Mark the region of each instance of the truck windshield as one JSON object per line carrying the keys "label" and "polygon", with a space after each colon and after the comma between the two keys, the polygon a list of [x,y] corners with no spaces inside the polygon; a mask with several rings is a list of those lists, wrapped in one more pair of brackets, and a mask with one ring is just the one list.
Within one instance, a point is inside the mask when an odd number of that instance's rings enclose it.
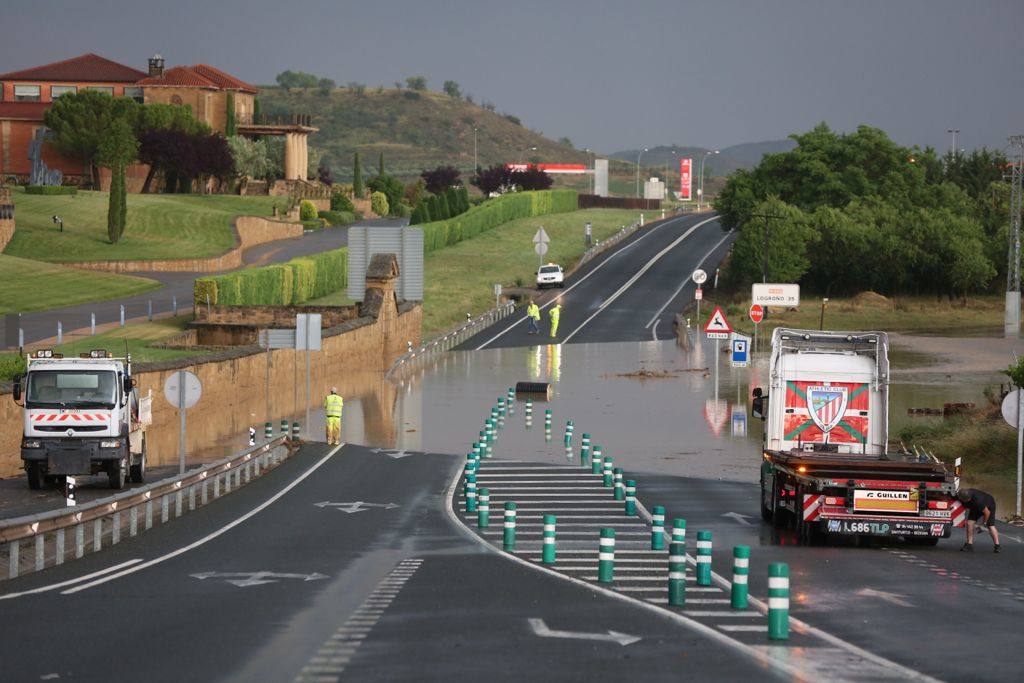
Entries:
{"label": "truck windshield", "polygon": [[26,396],[26,407],[62,407],[66,408],[105,407],[110,408],[116,406],[116,375],[114,371],[106,370],[33,370],[28,373]]}

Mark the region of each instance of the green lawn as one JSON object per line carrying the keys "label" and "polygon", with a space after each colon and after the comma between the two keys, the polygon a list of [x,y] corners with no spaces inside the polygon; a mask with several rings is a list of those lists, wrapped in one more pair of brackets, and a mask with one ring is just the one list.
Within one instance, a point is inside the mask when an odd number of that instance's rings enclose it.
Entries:
{"label": "green lawn", "polygon": [[[15,188],[13,194],[17,229],[4,254],[53,262],[201,257],[219,255],[236,245],[230,222],[237,215],[270,215],[275,201],[283,208],[284,198],[223,195],[151,195],[129,194],[127,227],[119,245],[109,245],[106,232],[108,193],[81,191],[75,196],[26,195],[22,188]],[[51,219],[55,214],[64,218],[64,231],[60,233]]]}
{"label": "green lawn", "polygon": [[158,288],[160,283],[145,278],[79,270],[63,266],[0,254],[0,314],[38,310],[71,305],[104,299],[123,297]]}
{"label": "green lawn", "polygon": [[[105,349],[117,356],[123,356],[125,352],[125,342],[134,362],[148,362],[170,360],[185,357],[200,355],[202,351],[188,351],[153,348],[149,344],[162,341],[182,331],[192,316],[180,316],[176,318],[165,318],[143,323],[132,324],[93,336],[86,335],[78,337],[65,335],[66,343],[53,349],[69,358],[92,349]],[[15,373],[24,370],[24,360],[12,353],[0,353],[0,381],[9,380]],[[41,345],[30,345],[25,351],[30,352]]]}
{"label": "green lawn", "polygon": [[[427,337],[449,328],[465,318],[466,313],[480,313],[494,305],[493,284],[500,283],[505,287],[514,286],[518,277],[526,287],[534,283],[538,261],[531,239],[542,225],[551,239],[545,261],[557,262],[566,267],[573,265],[584,251],[583,238],[584,223],[591,222],[595,242],[638,220],[640,211],[609,209],[590,209],[568,213],[532,217],[513,221],[458,244],[429,253],[424,257],[425,279],[423,335]],[[648,220],[656,216],[647,211]]]}

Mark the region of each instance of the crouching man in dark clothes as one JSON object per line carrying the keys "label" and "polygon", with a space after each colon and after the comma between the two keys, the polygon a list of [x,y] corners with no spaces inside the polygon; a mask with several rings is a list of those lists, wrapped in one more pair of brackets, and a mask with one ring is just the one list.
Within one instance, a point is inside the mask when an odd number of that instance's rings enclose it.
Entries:
{"label": "crouching man in dark clothes", "polygon": [[973,539],[976,524],[980,522],[986,526],[994,542],[994,552],[1000,552],[999,536],[995,525],[996,515],[996,504],[992,495],[979,489],[961,489],[956,496],[965,507],[968,513],[968,519],[966,527],[966,541],[962,547],[961,551],[973,551]]}

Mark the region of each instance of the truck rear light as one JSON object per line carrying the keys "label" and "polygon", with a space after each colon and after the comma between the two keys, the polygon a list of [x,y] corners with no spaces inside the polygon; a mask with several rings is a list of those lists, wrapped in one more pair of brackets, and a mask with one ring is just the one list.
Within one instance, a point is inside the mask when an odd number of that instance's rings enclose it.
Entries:
{"label": "truck rear light", "polygon": [[845,497],[826,496],[825,500],[825,504],[834,506],[839,505],[845,505],[846,501]]}
{"label": "truck rear light", "polygon": [[928,501],[928,508],[933,509],[944,510],[949,509],[949,501]]}

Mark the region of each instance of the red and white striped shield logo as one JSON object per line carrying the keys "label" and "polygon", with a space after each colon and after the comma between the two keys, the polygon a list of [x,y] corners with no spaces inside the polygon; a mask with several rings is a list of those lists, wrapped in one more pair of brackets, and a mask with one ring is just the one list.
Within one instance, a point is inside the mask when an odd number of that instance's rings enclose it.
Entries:
{"label": "red and white striped shield logo", "polygon": [[806,391],[806,400],[810,417],[823,434],[830,432],[843,418],[848,403],[849,393],[848,387],[842,386],[809,386]]}

